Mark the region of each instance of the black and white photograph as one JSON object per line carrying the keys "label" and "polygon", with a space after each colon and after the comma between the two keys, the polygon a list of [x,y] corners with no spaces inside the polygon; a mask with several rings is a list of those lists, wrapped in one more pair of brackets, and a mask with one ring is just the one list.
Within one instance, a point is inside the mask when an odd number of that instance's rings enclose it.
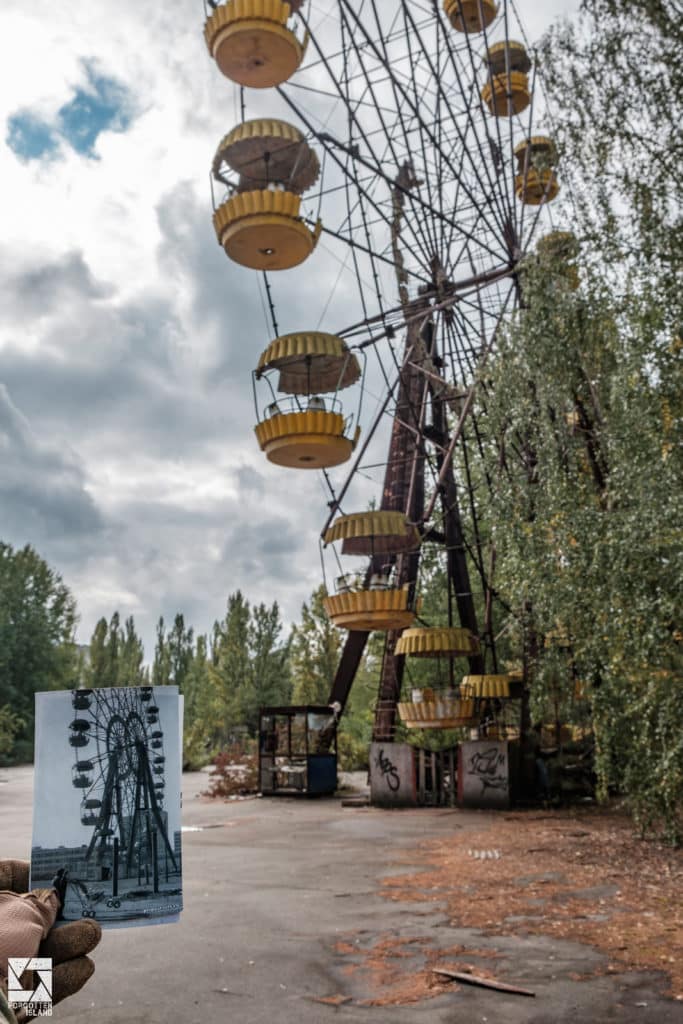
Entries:
{"label": "black and white photograph", "polygon": [[62,918],[66,921],[93,917],[103,925],[168,922],[182,910],[180,791],[180,700],[176,687],[139,686],[36,693],[36,746],[33,838],[31,856],[31,885],[35,888],[54,886],[63,898]]}

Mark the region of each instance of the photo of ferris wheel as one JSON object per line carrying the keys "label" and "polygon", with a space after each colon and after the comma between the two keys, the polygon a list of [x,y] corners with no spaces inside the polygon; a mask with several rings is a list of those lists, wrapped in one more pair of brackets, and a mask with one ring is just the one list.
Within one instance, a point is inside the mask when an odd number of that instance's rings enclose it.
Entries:
{"label": "photo of ferris wheel", "polygon": [[107,924],[168,920],[182,909],[180,822],[180,704],[176,687],[97,688],[36,695],[36,770],[32,859],[32,886],[55,886],[64,891],[63,920],[91,917]]}

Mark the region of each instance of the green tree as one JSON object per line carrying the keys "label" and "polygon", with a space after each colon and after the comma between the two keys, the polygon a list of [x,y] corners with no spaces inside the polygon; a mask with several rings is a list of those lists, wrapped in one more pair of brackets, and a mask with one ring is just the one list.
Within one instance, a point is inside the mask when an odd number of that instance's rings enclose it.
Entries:
{"label": "green tree", "polygon": [[161,616],[158,621],[156,628],[156,638],[154,659],[152,664],[151,679],[152,685],[157,686],[166,685],[170,682],[171,672],[171,653],[167,642],[165,624],[163,616]]}
{"label": "green tree", "polygon": [[77,670],[77,653],[74,637],[77,618],[75,601],[61,577],[28,545],[20,550],[14,550],[10,545],[0,542],[0,707],[6,705],[23,720],[24,725],[17,737],[28,747],[31,743],[33,728],[33,696],[36,691],[65,688],[74,684]]}
{"label": "green tree", "polygon": [[0,707],[0,763],[12,753],[15,737],[20,731],[24,723],[22,719],[17,715],[12,710],[8,705]]}
{"label": "green tree", "polygon": [[175,617],[173,626],[167,637],[167,643],[169,662],[169,681],[178,686],[180,691],[184,692],[185,682],[193,657],[193,642],[194,632],[192,628],[186,628],[183,615],[179,612]]}
{"label": "green tree", "polygon": [[214,633],[214,663],[209,665],[211,719],[206,723],[208,736],[212,745],[225,744],[244,726],[240,711],[240,691],[250,673],[249,638],[250,606],[239,590],[228,597],[227,614]]}
{"label": "green tree", "polygon": [[129,616],[125,621],[122,639],[119,649],[119,661],[117,675],[117,686],[136,686],[143,685],[148,682],[148,674],[144,666],[144,646],[142,640],[137,634],[133,616]]}
{"label": "green tree", "polygon": [[148,682],[148,674],[144,666],[144,649],[143,644],[135,629],[134,617],[130,616],[121,628],[119,612],[115,612],[108,623],[104,617],[97,622],[90,641],[89,656],[82,675],[87,686],[95,687],[139,686]]}
{"label": "green tree", "polygon": [[680,524],[683,519],[683,434],[670,413],[683,386],[683,364],[678,343],[672,341],[661,309],[639,289],[617,290],[609,276],[585,265],[581,290],[573,291],[560,266],[547,259],[528,266],[524,278],[525,308],[504,334],[486,382],[496,401],[487,401],[490,471],[489,530],[498,555],[497,584],[515,613],[508,624],[521,648],[530,629],[537,641],[531,654],[531,699],[536,717],[581,714],[575,703],[577,677],[583,681],[594,723],[600,792],[624,791],[643,827],[661,821],[672,839],[677,837],[683,800],[683,709],[676,697],[682,680],[680,650],[675,638],[683,586]]}
{"label": "green tree", "polygon": [[263,603],[252,608],[249,626],[249,674],[245,676],[239,689],[239,699],[241,716],[252,736],[258,732],[259,710],[261,706],[285,704],[290,703],[292,690],[289,663],[289,644],[281,644],[282,623],[278,604],[274,603],[269,609]]}
{"label": "green tree", "polygon": [[184,681],[184,763],[188,768],[197,769],[209,762],[212,753],[211,745],[214,734],[213,719],[214,710],[212,685],[209,676],[209,663],[207,651],[207,637],[201,634],[197,636],[195,648]]}
{"label": "green tree", "polygon": [[324,610],[323,601],[327,591],[321,586],[311,594],[310,603],[303,603],[300,624],[293,627],[290,642],[291,666],[293,685],[292,699],[295,704],[323,704],[327,702],[339,660],[342,645],[341,634],[332,624]]}

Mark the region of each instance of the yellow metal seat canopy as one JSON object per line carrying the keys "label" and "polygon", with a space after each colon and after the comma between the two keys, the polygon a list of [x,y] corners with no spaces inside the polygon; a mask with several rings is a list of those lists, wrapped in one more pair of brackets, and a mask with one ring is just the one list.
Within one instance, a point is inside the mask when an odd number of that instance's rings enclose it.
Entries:
{"label": "yellow metal seat canopy", "polygon": [[260,118],[241,123],[231,130],[220,143],[213,161],[213,174],[219,176],[223,163],[239,174],[238,192],[266,188],[273,183],[285,185],[287,190],[300,195],[315,183],[320,173],[320,164],[316,153],[310,146],[299,129],[285,121],[269,118]]}
{"label": "yellow metal seat canopy", "polygon": [[313,394],[333,392],[353,385],[360,377],[360,367],[356,356],[350,352],[344,340],[338,336],[316,331],[310,331],[283,335],[272,341],[259,358],[256,373],[257,380],[268,370],[279,370],[278,391],[290,394]]}
{"label": "yellow metal seat canopy", "polygon": [[420,536],[416,527],[410,523],[403,512],[371,510],[338,517],[327,530],[324,537],[325,545],[342,540],[342,555],[372,556],[378,554],[396,554],[417,549],[420,543]]}
{"label": "yellow metal seat canopy", "polygon": [[419,627],[406,630],[399,639],[394,652],[399,655],[407,655],[415,657],[439,657],[468,656],[479,652],[479,639],[468,630],[458,627]]}

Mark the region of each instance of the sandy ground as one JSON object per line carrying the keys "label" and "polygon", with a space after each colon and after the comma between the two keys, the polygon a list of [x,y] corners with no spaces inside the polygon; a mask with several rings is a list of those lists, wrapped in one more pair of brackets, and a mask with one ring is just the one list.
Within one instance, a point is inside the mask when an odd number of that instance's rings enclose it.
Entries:
{"label": "sandy ground", "polygon": [[[535,916],[525,902],[506,905],[504,893],[525,887],[526,899],[546,901],[536,915],[553,919],[552,893],[546,896],[541,881],[530,890],[529,875],[562,874],[548,851],[537,850],[539,822],[457,810],[415,810],[388,812],[367,808],[342,808],[339,800],[249,800],[226,803],[208,802],[198,794],[207,784],[206,774],[185,775],[183,824],[192,829],[183,835],[185,909],[180,924],[109,931],[95,953],[98,971],[82,992],[55,1009],[54,1020],[78,1024],[122,1024],[128,1022],[203,1024],[208,1020],[239,1020],[240,1024],[322,1024],[334,1020],[356,1024],[441,1024],[503,1021],[547,1024],[620,1022],[655,1024],[683,1023],[683,1004],[670,997],[671,979],[665,971],[637,969],[634,955],[621,962],[585,941],[564,937],[570,928],[538,930],[532,920],[509,920]],[[26,857],[30,846],[32,772],[28,768],[0,770],[0,857]],[[535,991],[534,999],[435,981],[431,967],[451,965]],[[583,911],[604,915],[612,880],[603,877],[597,860],[589,872],[595,887],[609,887],[582,899]],[[525,840],[534,870],[514,868],[510,832]],[[469,905],[483,907],[491,893],[487,920],[470,916]],[[560,907],[569,902],[558,878]],[[478,875],[464,878],[465,863]],[[643,875],[655,866],[644,860]]]}

